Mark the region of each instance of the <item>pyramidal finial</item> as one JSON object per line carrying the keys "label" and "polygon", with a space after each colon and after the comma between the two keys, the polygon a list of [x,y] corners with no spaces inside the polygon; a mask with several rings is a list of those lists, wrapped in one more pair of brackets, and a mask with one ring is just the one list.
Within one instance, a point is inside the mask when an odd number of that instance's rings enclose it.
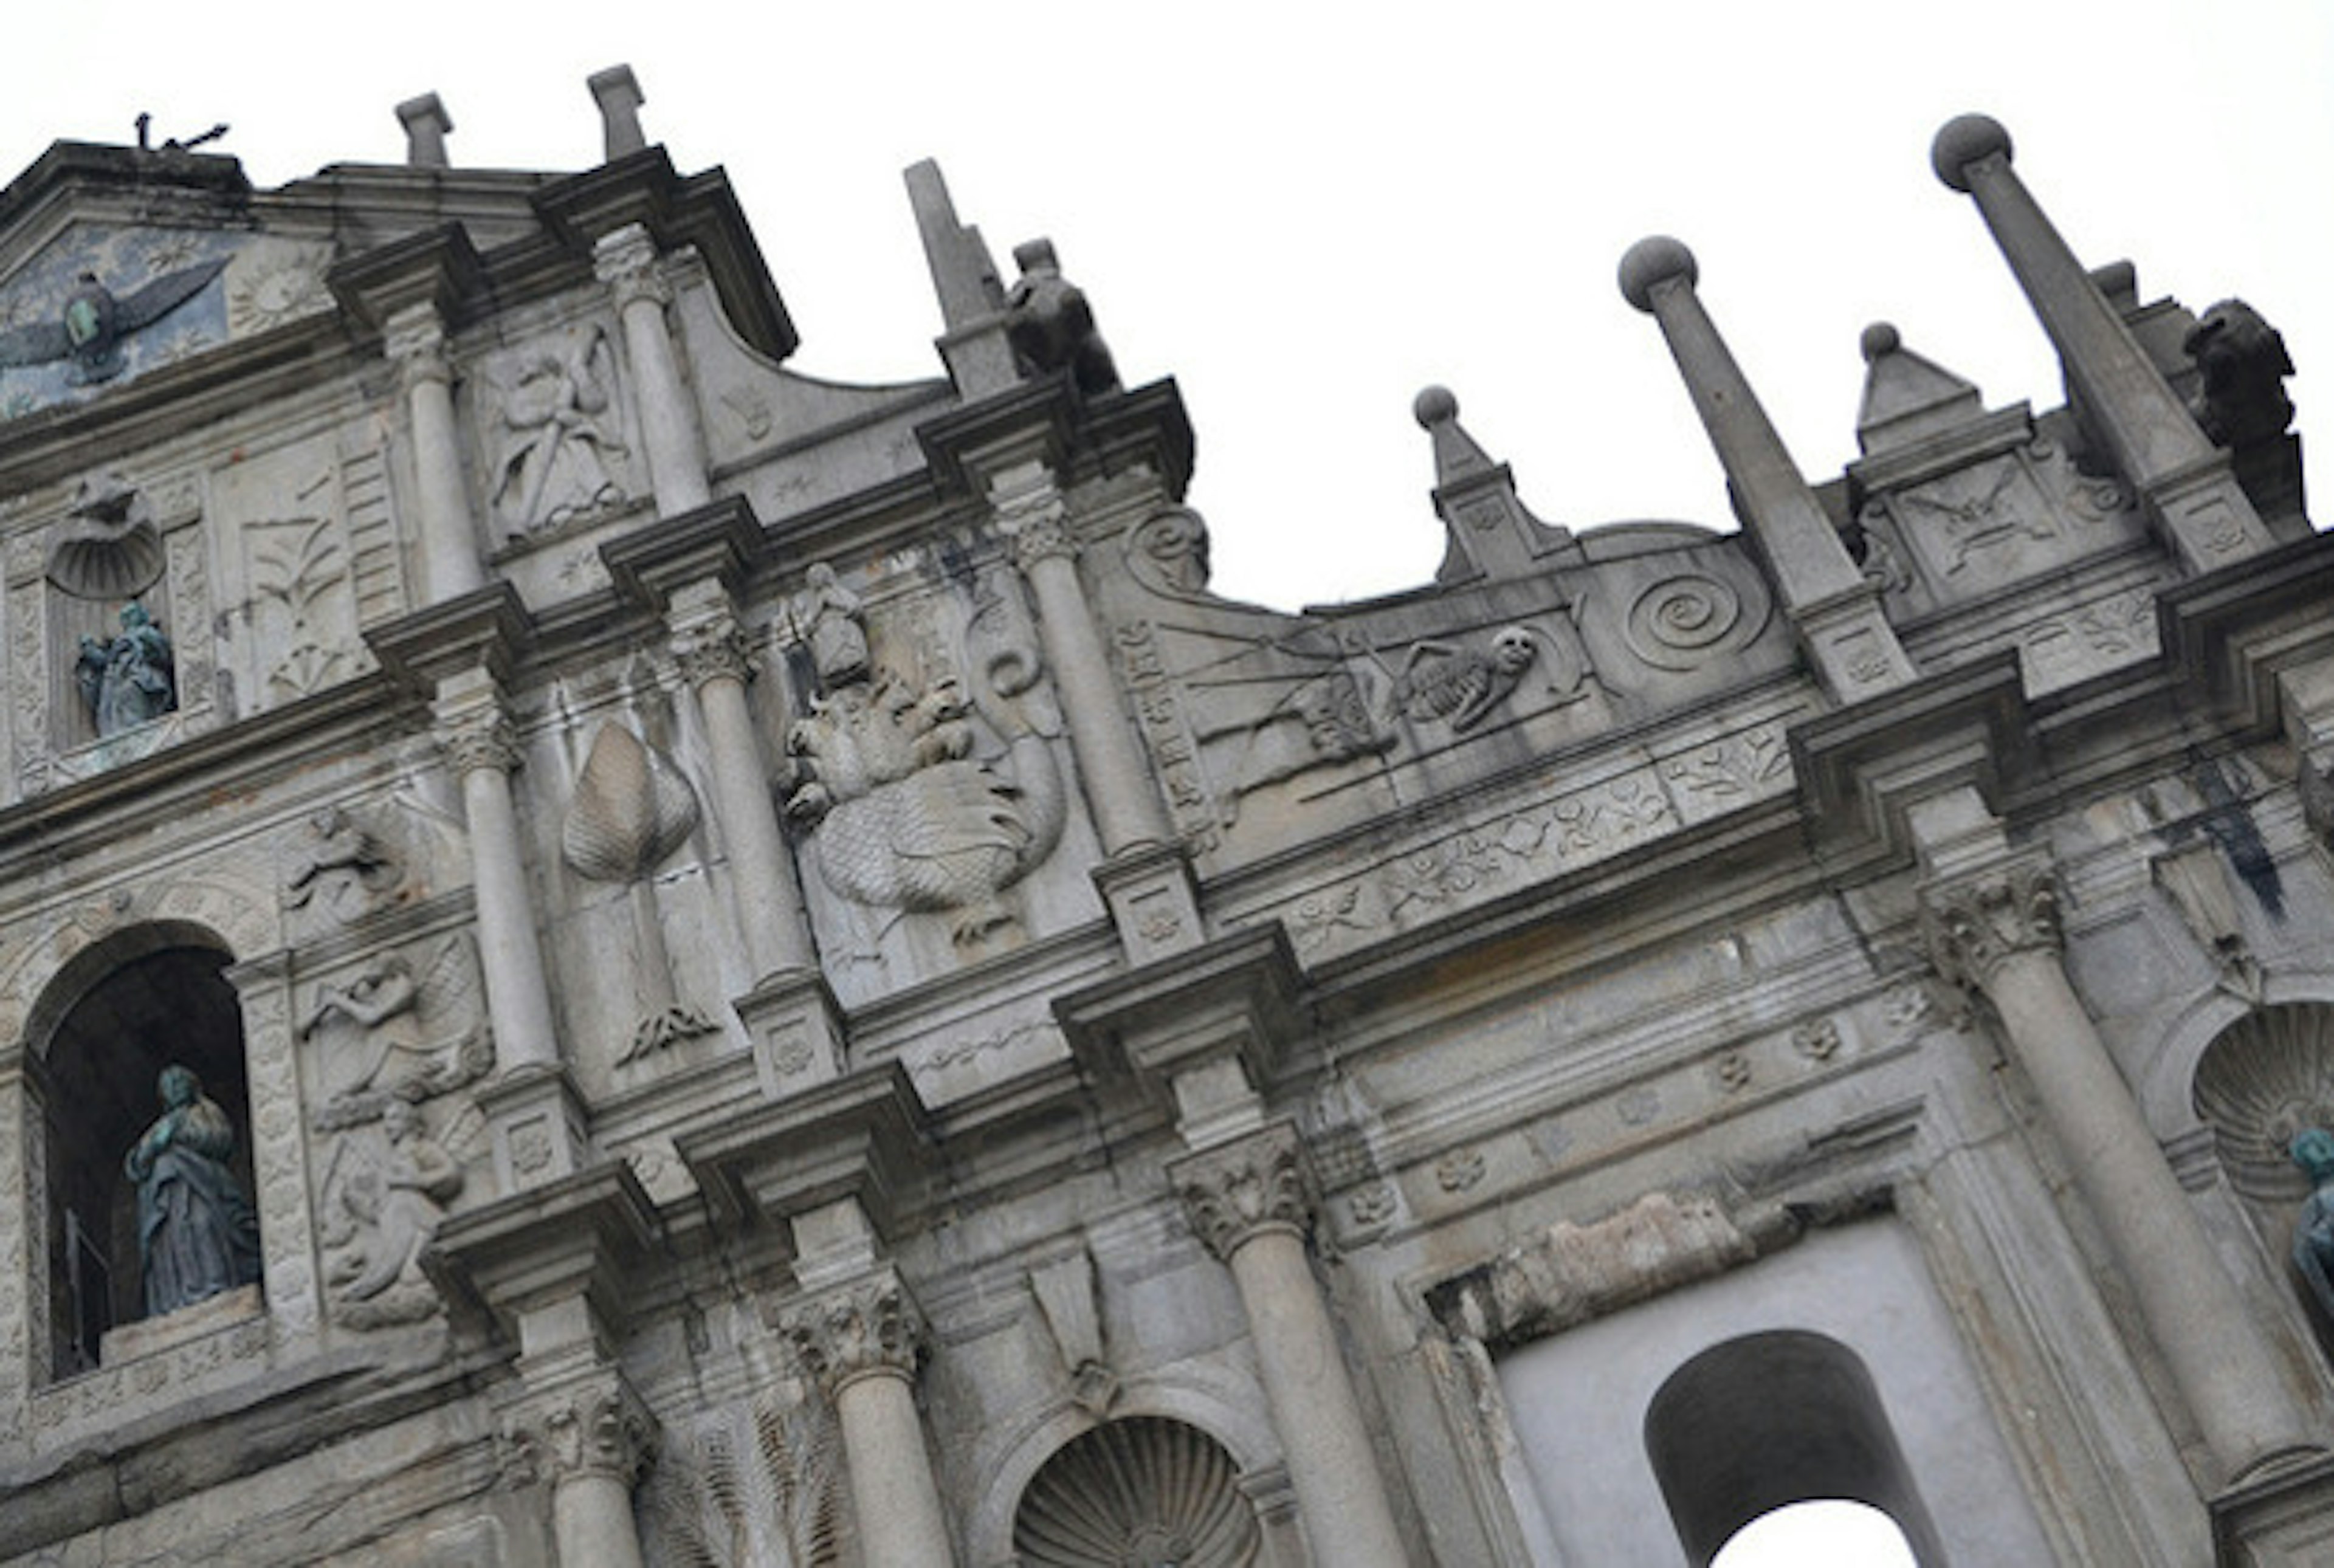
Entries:
{"label": "pyramidal finial", "polygon": [[1455,395],[1446,387],[1432,385],[1423,390],[1413,400],[1413,417],[1430,437],[1437,486],[1446,486],[1462,478],[1492,469],[1494,461],[1458,422],[1459,406]]}
{"label": "pyramidal finial", "polygon": [[1885,322],[1869,325],[1862,334],[1861,348],[1867,368],[1857,426],[1859,451],[1866,456],[1906,446],[1982,415],[1982,399],[1977,386],[1904,346],[1895,326]]}

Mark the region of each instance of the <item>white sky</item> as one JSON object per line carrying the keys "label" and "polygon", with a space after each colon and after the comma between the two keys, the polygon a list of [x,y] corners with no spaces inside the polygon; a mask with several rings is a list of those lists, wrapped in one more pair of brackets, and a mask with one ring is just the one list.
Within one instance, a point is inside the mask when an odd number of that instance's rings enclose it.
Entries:
{"label": "white sky", "polygon": [[54,137],[128,141],[139,109],[155,114],[158,139],[232,122],[224,143],[265,185],[337,161],[399,161],[398,100],[435,89],[453,114],[456,162],[570,169],[598,160],[598,126],[584,78],[617,60],[633,64],[648,99],[642,120],[683,168],[728,166],[805,341],[796,368],[844,380],[931,375],[938,319],[898,171],[934,155],[1009,279],[1014,242],[1050,233],[1132,382],[1177,376],[1200,437],[1194,501],[1210,517],[1219,590],[1284,605],[1389,592],[1425,581],[1441,553],[1425,441],[1409,415],[1414,391],[1440,380],[1544,519],[1578,526],[1646,515],[1724,523],[1723,485],[1655,328],[1619,300],[1614,265],[1635,238],[1670,231],[1696,249],[1706,300],[1806,472],[1820,480],[1852,457],[1863,325],[1893,319],[1910,346],[1977,381],[1992,403],[2060,401],[2055,361],[1971,205],[1930,174],[1929,139],[1953,112],[1982,108],[2010,126],[2021,173],[2087,262],[2135,259],[2145,295],[2175,293],[2194,309],[2242,293],[2282,330],[2301,372],[2291,385],[2309,433],[2334,390],[2334,6],[2317,0],[1791,4],[1695,0],[1586,7],[1442,0],[1437,5],[941,4],[451,5],[439,0],[341,11],[265,3],[112,6],[102,24],[55,5],[17,43],[0,116],[0,163],[21,168]]}
{"label": "white sky", "polygon": [[[229,121],[228,150],[265,186],[339,161],[400,161],[396,101],[434,89],[451,111],[457,163],[581,169],[600,156],[587,74],[629,61],[646,91],[645,126],[684,169],[727,165],[805,341],[795,368],[834,379],[878,381],[936,374],[938,318],[898,171],[933,155],[1009,278],[1011,245],[1046,233],[1092,300],[1128,382],[1177,376],[1200,437],[1195,500],[1210,520],[1219,590],[1285,606],[1396,590],[1426,581],[1442,550],[1411,398],[1429,381],[1453,387],[1470,430],[1516,471],[1535,511],[1571,526],[1652,515],[1723,523],[1723,485],[1654,324],[1622,303],[1612,278],[1621,252],[1648,232],[1673,232],[1699,254],[1703,295],[1806,472],[1819,480],[1852,457],[1863,325],[1893,319],[1911,347],[1977,381],[1992,404],[2059,402],[2056,363],[1971,205],[1930,174],[1929,139],[1953,113],[1982,109],[2011,128],[2021,173],[2086,262],[2135,259],[2144,293],[2204,305],[2241,293],[2281,329],[2300,371],[2291,385],[2307,435],[2334,400],[2334,7],[2320,0],[1944,0],[1926,5],[1664,0],[1599,5],[1059,4],[612,5],[140,3],[86,11],[53,4],[13,23],[9,91],[0,96],[0,164],[20,169],[55,138],[130,142],[137,111],[153,112],[158,139]],[[2311,466],[2321,505],[2334,483],[2322,446]]]}

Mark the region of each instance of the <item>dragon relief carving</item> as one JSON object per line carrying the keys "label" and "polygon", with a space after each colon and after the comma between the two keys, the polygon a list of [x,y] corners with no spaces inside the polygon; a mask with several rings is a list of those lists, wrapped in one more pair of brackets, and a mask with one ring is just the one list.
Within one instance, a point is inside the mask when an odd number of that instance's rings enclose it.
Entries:
{"label": "dragon relief carving", "polygon": [[976,582],[974,611],[964,636],[966,661],[978,670],[971,695],[952,669],[912,679],[870,659],[859,601],[817,567],[794,607],[796,640],[808,650],[821,689],[787,735],[786,819],[810,841],[821,879],[839,898],[870,909],[947,915],[953,941],[969,946],[1019,921],[1003,894],[1053,851],[1065,827],[1067,795],[1050,741],[1060,728],[1027,611],[1008,569],[992,568]]}

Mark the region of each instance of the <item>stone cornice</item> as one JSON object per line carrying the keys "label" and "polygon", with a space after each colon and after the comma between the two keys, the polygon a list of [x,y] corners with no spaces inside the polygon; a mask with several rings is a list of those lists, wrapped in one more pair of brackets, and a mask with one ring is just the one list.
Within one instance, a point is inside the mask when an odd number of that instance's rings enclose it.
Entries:
{"label": "stone cornice", "polygon": [[385,333],[392,318],[416,305],[429,305],[448,332],[465,323],[472,304],[486,295],[484,263],[460,224],[441,224],[337,262],[327,271],[327,284],[341,305],[366,332]]}
{"label": "stone cornice", "polygon": [[2334,534],[2317,534],[2259,553],[2223,569],[2178,582],[2157,596],[2157,616],[2164,663],[2175,679],[2247,735],[2273,735],[2281,723],[2275,676],[2290,664],[2334,655]]}
{"label": "stone cornice", "polygon": [[484,1315],[495,1329],[507,1334],[521,1312],[580,1296],[612,1333],[621,1332],[630,1303],[639,1297],[638,1270],[661,1248],[662,1231],[657,1209],[625,1161],[608,1161],[452,1216],[439,1225],[424,1265],[442,1294]]}
{"label": "stone cornice", "polygon": [[1227,1263],[1248,1240],[1271,1230],[1304,1236],[1310,1232],[1315,1214],[1315,1183],[1294,1123],[1281,1121],[1238,1140],[1171,1163],[1168,1171],[1194,1233],[1214,1256]]}
{"label": "stone cornice", "polygon": [[536,636],[533,619],[515,588],[499,579],[481,588],[374,628],[364,635],[382,666],[413,690],[427,696],[448,676],[482,668],[499,685],[507,685],[522,657],[531,650]]}
{"label": "stone cornice", "polygon": [[2015,794],[2036,770],[2034,745],[2015,650],[2004,650],[1793,726],[1788,738],[1810,838],[1828,870],[1876,873],[1910,864],[1915,853],[1904,814],[1913,802],[1961,785],[1973,785],[1992,802]]}
{"label": "stone cornice", "polygon": [[737,592],[763,562],[767,538],[748,500],[731,496],[619,537],[602,546],[599,553],[620,593],[651,611],[661,611],[674,592],[709,578]]}
{"label": "stone cornice", "polygon": [[1106,1075],[1133,1073],[1153,1081],[1162,1090],[1175,1073],[1228,1055],[1239,1061],[1259,1091],[1271,1083],[1285,1055],[1311,1028],[1304,979],[1285,929],[1275,920],[1172,955],[1056,999],[1055,1012],[1079,1060]]}
{"label": "stone cornice", "polygon": [[1919,890],[1922,928],[1934,963],[1947,982],[1970,989],[1984,990],[2004,960],[2025,952],[2059,952],[2063,943],[2057,876],[2046,856],[2029,854],[1961,878],[1924,884]]}
{"label": "stone cornice", "polygon": [[773,1224],[843,1198],[855,1198],[880,1234],[893,1234],[924,1201],[932,1161],[931,1120],[904,1066],[896,1060],[793,1092],[782,1101],[762,1102],[677,1139],[679,1154],[700,1187],[718,1223],[735,1229],[758,1221]]}

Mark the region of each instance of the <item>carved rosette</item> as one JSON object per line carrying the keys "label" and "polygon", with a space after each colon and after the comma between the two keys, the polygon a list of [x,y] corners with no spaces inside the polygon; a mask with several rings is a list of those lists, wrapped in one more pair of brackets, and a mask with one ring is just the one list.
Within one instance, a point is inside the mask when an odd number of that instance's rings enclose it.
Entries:
{"label": "carved rosette", "polygon": [[598,279],[610,287],[619,312],[642,300],[661,307],[672,300],[671,289],[662,274],[655,243],[644,226],[635,222],[619,228],[600,239],[594,246],[594,272]]}
{"label": "carved rosette", "polygon": [[447,335],[435,307],[425,302],[404,307],[391,313],[384,325],[384,356],[396,367],[400,390],[410,393],[416,385],[431,382],[450,386],[451,368],[447,348]]}
{"label": "carved rosette", "polygon": [[789,1309],[779,1319],[778,1329],[805,1377],[815,1380],[831,1400],[851,1383],[866,1376],[883,1375],[912,1380],[930,1343],[922,1315],[897,1275],[886,1270]]}
{"label": "carved rosette", "polygon": [[2063,944],[2057,878],[2047,859],[2037,856],[1952,881],[1928,884],[1920,890],[1923,929],[1933,960],[1943,979],[1963,988],[1982,990],[1991,985],[2001,963],[2017,954],[2033,951],[2058,952]]}
{"label": "carved rosette", "polygon": [[438,740],[448,766],[458,778],[475,771],[491,770],[507,774],[517,770],[523,759],[515,731],[506,716],[496,709],[478,708],[451,717],[441,724]]}
{"label": "carved rosette", "polygon": [[653,1417],[627,1385],[613,1378],[532,1397],[504,1419],[500,1430],[503,1477],[513,1486],[527,1486],[548,1481],[555,1486],[584,1478],[609,1478],[631,1488],[655,1459],[658,1429]]}
{"label": "carved rosette", "polygon": [[1313,1185],[1301,1144],[1292,1125],[1281,1122],[1228,1145],[1178,1161],[1169,1169],[1192,1229],[1215,1257],[1227,1263],[1248,1239],[1275,1228],[1302,1236],[1308,1232],[1314,1217]]}

